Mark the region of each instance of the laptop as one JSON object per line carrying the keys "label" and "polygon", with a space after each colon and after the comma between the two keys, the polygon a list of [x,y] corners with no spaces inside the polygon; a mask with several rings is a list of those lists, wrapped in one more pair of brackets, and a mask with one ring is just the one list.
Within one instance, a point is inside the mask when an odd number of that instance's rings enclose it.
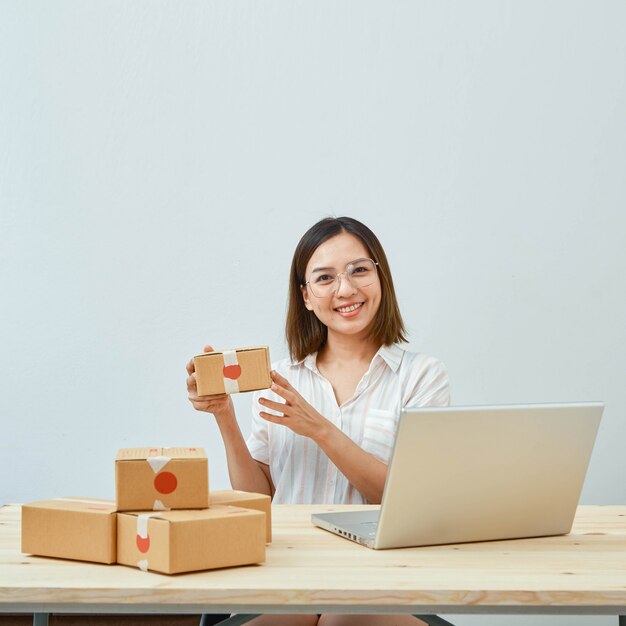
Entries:
{"label": "laptop", "polygon": [[567,534],[571,529],[604,406],[601,402],[588,403],[482,406],[406,409],[401,412],[380,509],[312,514],[312,522],[317,526],[373,549],[383,549]]}

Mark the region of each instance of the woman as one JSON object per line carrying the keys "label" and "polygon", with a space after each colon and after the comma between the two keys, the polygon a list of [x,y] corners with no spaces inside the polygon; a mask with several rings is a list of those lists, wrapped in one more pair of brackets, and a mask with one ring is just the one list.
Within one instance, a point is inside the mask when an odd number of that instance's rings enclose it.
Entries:
{"label": "woman", "polygon": [[[232,488],[272,495],[274,503],[380,503],[397,423],[401,407],[442,406],[449,404],[448,374],[442,363],[427,355],[405,351],[399,344],[407,341],[385,252],[373,232],[354,218],[325,218],[306,231],[295,250],[291,268],[286,333],[290,357],[273,364],[271,389],[254,394],[252,430],[246,443],[239,428],[230,396],[198,397],[192,361],[187,365],[189,398],[195,409],[213,413],[225,445]],[[353,624],[400,625],[415,626],[423,622],[411,616],[374,616],[324,615],[274,616],[256,618],[255,625],[276,624],[334,626]]]}

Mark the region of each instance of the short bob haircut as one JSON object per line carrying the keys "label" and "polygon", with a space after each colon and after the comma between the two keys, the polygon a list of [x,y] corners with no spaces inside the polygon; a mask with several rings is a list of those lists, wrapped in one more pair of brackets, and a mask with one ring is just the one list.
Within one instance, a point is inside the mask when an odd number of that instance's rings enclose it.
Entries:
{"label": "short bob haircut", "polygon": [[406,331],[399,309],[388,262],[383,248],[375,234],[366,226],[355,219],[348,217],[329,217],[317,222],[303,235],[296,248],[292,261],[290,273],[288,308],[286,322],[286,339],[290,355],[293,361],[300,361],[310,354],[320,350],[326,344],[328,328],[316,317],[314,312],[308,310],[305,306],[301,289],[306,281],[305,275],[306,267],[315,250],[327,240],[342,233],[349,233],[361,241],[374,261],[378,263],[378,273],[381,284],[381,301],[379,309],[372,323],[369,336],[384,346],[399,342],[407,342]]}

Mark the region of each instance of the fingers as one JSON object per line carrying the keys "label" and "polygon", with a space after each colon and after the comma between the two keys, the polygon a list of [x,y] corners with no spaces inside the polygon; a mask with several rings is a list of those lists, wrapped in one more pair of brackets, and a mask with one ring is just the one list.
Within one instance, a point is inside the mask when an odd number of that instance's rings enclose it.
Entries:
{"label": "fingers", "polygon": [[265,398],[261,397],[259,400],[259,404],[272,410],[286,415],[287,404],[283,403],[275,402]]}
{"label": "fingers", "polygon": [[218,396],[197,396],[197,394],[189,393],[188,398],[195,410],[213,413],[216,411],[223,410],[227,403],[225,400],[228,396],[225,394]]}
{"label": "fingers", "polygon": [[282,425],[286,424],[289,418],[284,416],[278,416],[267,413],[261,410],[258,415],[267,421],[278,424],[282,424]]}
{"label": "fingers", "polygon": [[281,397],[289,404],[293,403],[296,399],[296,395],[295,393],[284,388],[274,383],[271,387],[271,391],[272,391]]}
{"label": "fingers", "polygon": [[[195,372],[195,368],[193,358],[187,363],[186,368],[187,372],[191,375]],[[206,353],[214,351],[213,347],[209,345],[205,345],[202,352]]]}
{"label": "fingers", "polygon": [[297,393],[290,383],[288,379],[279,374],[276,370],[271,370],[271,376],[273,383],[271,387],[271,390],[283,398],[288,402],[294,402]]}
{"label": "fingers", "polygon": [[212,396],[209,400],[207,396],[198,396],[190,393],[189,398],[190,402],[195,406],[196,404],[201,405],[206,408],[216,408],[216,406],[223,404],[223,396],[214,399]]}
{"label": "fingers", "polygon": [[225,400],[229,397],[228,394],[222,394],[206,396],[199,396],[196,389],[188,387],[189,395],[189,399],[192,400],[192,398],[204,402],[209,402],[211,403]]}
{"label": "fingers", "polygon": [[291,388],[291,386],[288,380],[277,372],[276,370],[272,370],[270,374],[273,381],[279,385],[286,388]]}

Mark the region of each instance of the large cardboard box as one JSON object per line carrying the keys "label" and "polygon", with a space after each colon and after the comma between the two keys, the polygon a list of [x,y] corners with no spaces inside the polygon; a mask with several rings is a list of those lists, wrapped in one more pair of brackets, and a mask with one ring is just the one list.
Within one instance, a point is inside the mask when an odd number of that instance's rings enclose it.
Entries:
{"label": "large cardboard box", "polygon": [[210,352],[199,355],[193,357],[198,395],[204,396],[235,393],[269,388],[272,383],[270,375],[271,367],[268,346],[262,346]]}
{"label": "large cardboard box", "polygon": [[34,502],[22,506],[21,539],[21,549],[23,553],[109,564],[116,562],[116,509],[114,501],[77,497],[66,497]]}
{"label": "large cardboard box", "polygon": [[259,563],[265,561],[265,515],[258,511],[230,506],[215,506],[210,509],[160,512],[118,513],[118,543],[117,558],[119,563],[147,570],[169,574]]}
{"label": "large cardboard box", "polygon": [[271,497],[264,494],[234,490],[211,490],[209,494],[209,506],[212,507],[216,505],[228,505],[252,509],[264,512],[266,515],[266,542],[271,544],[272,538]]}
{"label": "large cardboard box", "polygon": [[130,511],[208,508],[208,461],[203,448],[129,448],[119,450],[115,464],[116,486],[116,503],[119,511]]}

